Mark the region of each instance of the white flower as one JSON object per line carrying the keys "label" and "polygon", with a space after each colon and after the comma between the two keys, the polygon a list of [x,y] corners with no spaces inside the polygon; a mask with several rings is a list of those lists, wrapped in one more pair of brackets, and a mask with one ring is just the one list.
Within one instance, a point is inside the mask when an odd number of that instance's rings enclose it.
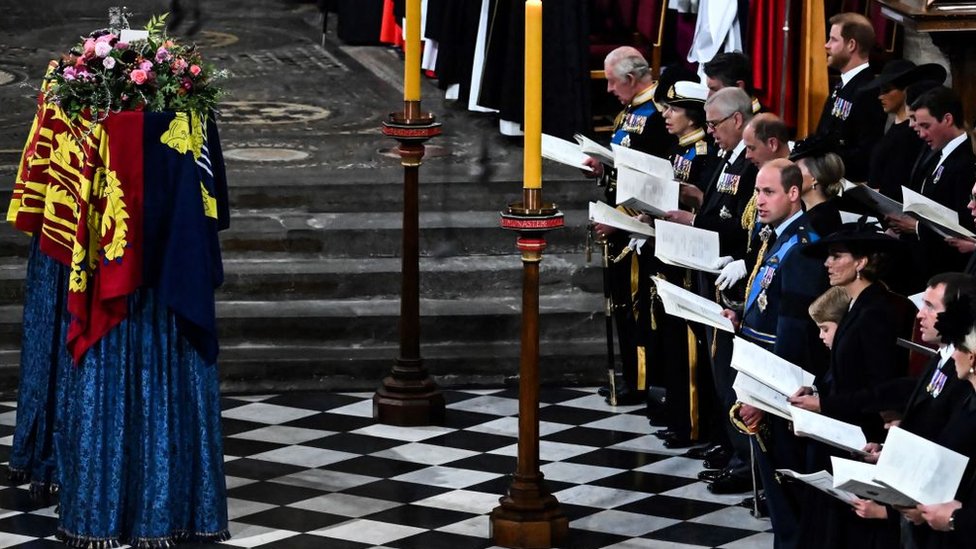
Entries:
{"label": "white flower", "polygon": [[99,57],[105,57],[112,50],[112,46],[106,42],[96,42],[94,49],[95,55]]}
{"label": "white flower", "polygon": [[107,69],[111,70],[116,65],[116,61],[115,58],[111,57],[105,57],[102,63],[105,69]]}

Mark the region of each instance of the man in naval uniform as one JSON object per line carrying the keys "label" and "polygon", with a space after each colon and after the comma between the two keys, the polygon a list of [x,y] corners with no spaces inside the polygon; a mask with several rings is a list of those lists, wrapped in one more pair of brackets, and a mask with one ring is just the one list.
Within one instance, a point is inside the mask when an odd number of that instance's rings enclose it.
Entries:
{"label": "man in naval uniform", "polygon": [[886,117],[876,91],[868,86],[874,78],[868,62],[871,49],[875,41],[875,33],[871,22],[863,15],[845,12],[834,15],[829,21],[831,25],[828,40],[825,45],[828,66],[841,72],[839,80],[825,104],[815,133],[821,137],[831,139],[835,144],[835,152],[841,156],[845,166],[845,178],[855,182],[863,182],[867,179],[872,150],[883,135]]}
{"label": "man in naval uniform", "polygon": [[[739,324],[739,336],[809,371],[808,360],[820,346],[816,325],[808,318],[808,307],[828,286],[824,267],[818,259],[799,253],[802,247],[819,239],[808,225],[801,201],[802,175],[796,165],[784,158],[768,161],[760,170],[756,180],[758,223],[756,233],[759,246],[747,281],[745,302],[742,312],[726,310],[726,316]],[[759,433],[752,442],[778,547],[797,547],[797,495],[792,493],[792,488],[781,485],[775,477],[775,470],[781,468],[796,469],[803,466],[804,447],[791,431],[787,421],[742,404],[736,413],[751,431]]]}
{"label": "man in naval uniform", "polygon": [[[676,139],[667,132],[660,108],[653,100],[656,87],[649,65],[637,49],[625,46],[614,50],[605,58],[604,67],[607,79],[607,91],[615,96],[625,107],[615,120],[611,143],[664,158]],[[617,403],[622,404],[637,404],[646,400],[646,361],[638,347],[634,295],[638,289],[631,284],[631,272],[637,270],[637,260],[629,246],[629,236],[615,231],[610,227],[598,224],[593,228],[599,236],[608,239],[611,260],[610,273],[611,298],[622,368],[623,386],[618,389]],[[587,162],[604,187],[607,203],[615,205],[616,178],[614,170],[605,168],[598,160],[591,159]],[[636,211],[627,211],[631,215],[636,215]]]}

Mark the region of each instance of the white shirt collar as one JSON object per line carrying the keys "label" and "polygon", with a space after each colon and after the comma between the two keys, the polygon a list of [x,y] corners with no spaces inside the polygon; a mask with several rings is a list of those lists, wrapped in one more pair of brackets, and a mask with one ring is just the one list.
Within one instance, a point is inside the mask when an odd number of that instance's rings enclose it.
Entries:
{"label": "white shirt collar", "polygon": [[940,358],[938,366],[940,368],[945,365],[951,356],[954,351],[954,346],[951,344],[947,344],[949,345],[940,346],[937,352]]}
{"label": "white shirt collar", "polygon": [[734,164],[738,158],[745,148],[744,140],[740,139],[739,143],[734,147],[727,157],[728,165]]}
{"label": "white shirt collar", "polygon": [[841,74],[842,86],[846,86],[855,76],[864,70],[869,68],[869,63],[865,63],[853,68],[846,72]]}
{"label": "white shirt collar", "polygon": [[778,225],[774,230],[778,239],[785,230],[788,227],[798,218],[805,212],[801,209],[795,213]]}
{"label": "white shirt collar", "polygon": [[964,131],[963,133],[950,141],[942,148],[940,159],[936,167],[941,166],[945,159],[959,146],[967,139],[968,134]]}

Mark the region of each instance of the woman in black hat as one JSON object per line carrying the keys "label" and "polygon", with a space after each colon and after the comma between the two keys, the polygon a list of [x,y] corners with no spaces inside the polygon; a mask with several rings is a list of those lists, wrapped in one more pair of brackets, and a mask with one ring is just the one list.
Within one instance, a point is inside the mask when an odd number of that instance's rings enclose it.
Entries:
{"label": "woman in black hat", "polygon": [[938,64],[916,65],[908,60],[896,59],[888,63],[877,78],[868,85],[878,91],[878,96],[884,110],[892,118],[891,125],[873,150],[868,172],[868,184],[882,193],[900,202],[902,198],[901,187],[905,185],[910,187],[909,176],[918,157],[926,149],[926,145],[911,126],[906,90],[909,85],[924,80],[943,82],[946,77],[946,70]]}
{"label": "woman in black hat", "polygon": [[[900,243],[878,231],[872,226],[861,223],[844,225],[841,230],[809,246],[803,252],[824,257],[830,285],[843,288],[852,301],[850,309],[840,322],[834,337],[828,370],[817,377],[816,388],[803,387],[789,400],[792,405],[860,426],[869,441],[881,441],[884,437],[884,423],[878,414],[863,411],[858,392],[886,380],[905,375],[908,361],[907,352],[895,346],[898,337],[910,337],[913,317],[912,306],[905,298],[889,291],[880,279],[884,265]],[[832,498],[824,497],[816,502],[820,512],[805,506],[801,518],[801,532],[817,539],[816,547],[856,547],[860,549],[897,547],[898,529],[896,520],[865,520],[857,517],[849,506]],[[810,471],[830,469],[830,455],[850,457],[845,453],[811,440],[808,450]]]}

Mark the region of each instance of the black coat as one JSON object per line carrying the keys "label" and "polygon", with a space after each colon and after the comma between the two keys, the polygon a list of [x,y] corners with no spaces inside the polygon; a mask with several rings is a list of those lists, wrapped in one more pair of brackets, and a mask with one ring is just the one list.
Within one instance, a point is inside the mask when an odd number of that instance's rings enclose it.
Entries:
{"label": "black coat", "polygon": [[917,187],[912,186],[910,176],[920,155],[927,147],[909,123],[909,121],[891,125],[873,150],[868,179],[869,186],[879,190],[882,194],[900,202],[902,201],[902,194],[901,187],[906,186],[917,191]]}
{"label": "black coat", "polygon": [[829,370],[817,382],[820,392],[821,413],[843,421],[861,426],[868,440],[884,440],[883,422],[877,413],[863,413],[863,403],[857,397],[858,392],[871,386],[906,375],[909,355],[906,350],[896,346],[897,337],[910,338],[914,314],[913,307],[906,298],[890,292],[881,284],[876,283],[869,286],[860,294],[839,324],[834,339]]}
{"label": "black coat", "polygon": [[[957,212],[960,224],[968,229],[976,231],[976,225],[968,208],[971,190],[976,179],[976,154],[972,153],[972,139],[968,138],[950,153],[941,166],[925,177],[921,189],[921,194]],[[921,259],[926,268],[925,272],[926,278],[938,273],[964,271],[971,254],[962,254],[944,242],[944,237],[932,230],[923,222],[919,223],[919,239],[923,253]]]}
{"label": "black coat", "polygon": [[703,195],[703,204],[693,223],[695,227],[718,232],[720,240],[720,252],[723,256],[730,255],[736,258],[743,258],[750,234],[742,227],[741,219],[746,207],[754,192],[757,169],[746,157],[744,150],[738,157],[725,171],[726,177],[719,178],[725,163],[721,161],[717,162],[714,172],[709,180]]}
{"label": "black coat", "polygon": [[857,73],[843,88],[834,92],[826,101],[815,133],[822,137],[829,138],[837,144],[836,151],[845,163],[845,177],[851,181],[862,182],[867,180],[870,161],[874,147],[880,141],[884,131],[885,114],[878,98],[877,89],[865,89],[866,85],[874,79],[870,68]]}

